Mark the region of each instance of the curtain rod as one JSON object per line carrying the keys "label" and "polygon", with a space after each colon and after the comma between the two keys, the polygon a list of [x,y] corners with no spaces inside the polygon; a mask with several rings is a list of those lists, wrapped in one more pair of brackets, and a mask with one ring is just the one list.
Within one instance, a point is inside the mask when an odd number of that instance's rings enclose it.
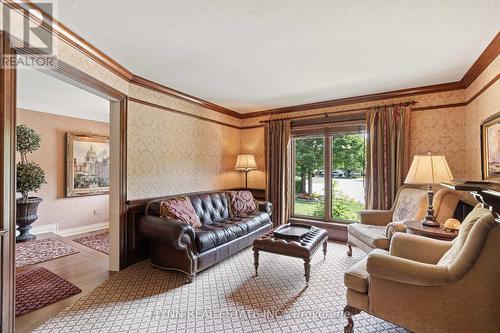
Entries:
{"label": "curtain rod", "polygon": [[320,118],[322,116],[327,118],[329,115],[355,112],[358,111],[366,111],[373,108],[383,107],[404,106],[409,106],[419,103],[413,100],[407,102],[391,104],[377,105],[367,107],[352,109],[343,110],[335,111],[319,114],[290,117],[281,118],[264,120],[260,121],[261,124],[269,122],[275,120],[291,120],[305,118],[311,118],[316,117]]}

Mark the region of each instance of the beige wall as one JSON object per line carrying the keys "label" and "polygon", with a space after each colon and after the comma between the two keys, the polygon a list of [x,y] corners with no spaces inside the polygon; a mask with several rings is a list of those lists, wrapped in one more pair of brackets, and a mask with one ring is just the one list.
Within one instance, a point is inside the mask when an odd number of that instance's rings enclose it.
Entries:
{"label": "beige wall", "polygon": [[[467,177],[471,179],[481,179],[481,160],[480,137],[480,124],[486,119],[492,115],[500,111],[500,81],[498,80],[483,92],[466,107],[465,118],[466,126],[465,130],[466,152],[466,157],[464,161]],[[488,67],[466,90],[467,99],[469,100],[498,75],[500,74],[500,56],[498,56],[495,61],[491,63]]]}
{"label": "beige wall", "polygon": [[[265,171],[266,167],[265,162],[265,152],[264,131],[263,127],[241,130],[240,150],[242,154],[251,154],[255,155],[258,169],[249,173],[248,176],[248,188],[257,188],[264,189],[266,186],[266,175]],[[242,178],[242,183],[244,186],[244,178]]]}
{"label": "beige wall", "polygon": [[40,134],[42,139],[40,149],[29,156],[30,160],[38,162],[45,172],[47,184],[44,184],[36,195],[44,199],[38,210],[39,219],[32,226],[58,223],[58,229],[64,229],[108,221],[109,217],[108,195],[65,198],[66,143],[65,134],[68,132],[87,133],[101,135],[109,135],[109,124],[105,123],[27,110],[18,109],[17,116],[17,123],[26,125],[32,128]]}

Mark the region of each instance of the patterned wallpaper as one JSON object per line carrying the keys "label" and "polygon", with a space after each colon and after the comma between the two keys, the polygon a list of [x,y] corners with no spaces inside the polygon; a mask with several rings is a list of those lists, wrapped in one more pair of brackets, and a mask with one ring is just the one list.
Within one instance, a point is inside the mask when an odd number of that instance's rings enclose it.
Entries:
{"label": "patterned wallpaper", "polygon": [[258,128],[241,130],[241,142],[240,142],[242,154],[254,154],[256,158],[256,161],[258,169],[249,173],[248,178],[248,187],[251,188],[262,188],[262,189],[266,187],[266,175],[265,171],[266,167],[265,162],[265,154],[264,131],[263,127]]}
{"label": "patterned wallpaper", "polygon": [[241,177],[234,169],[236,157],[240,150],[240,130],[177,114],[149,106],[131,102],[129,106],[128,127],[128,200],[148,198],[173,194],[239,187],[241,183]]}
{"label": "patterned wallpaper", "polygon": [[[465,160],[467,178],[474,179],[482,179],[481,166],[480,126],[480,124],[486,119],[492,115],[500,111],[500,81],[496,81],[496,83],[491,86],[467,106],[465,114],[466,118],[465,138],[466,146],[466,156]],[[500,73],[500,56],[498,56],[494,62],[466,89],[466,94],[469,99]]]}
{"label": "patterned wallpaper", "polygon": [[428,152],[445,156],[452,172],[453,176],[457,178],[462,178],[466,176],[465,155],[465,137],[463,133],[465,132],[465,107],[441,109],[422,111],[416,111],[411,113],[410,134],[410,152],[411,156],[425,154]]}

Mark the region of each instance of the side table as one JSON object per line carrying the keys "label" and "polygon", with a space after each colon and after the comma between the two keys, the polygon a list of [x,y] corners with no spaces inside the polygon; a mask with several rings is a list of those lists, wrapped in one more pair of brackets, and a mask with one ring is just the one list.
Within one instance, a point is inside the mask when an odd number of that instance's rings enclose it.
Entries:
{"label": "side table", "polygon": [[459,233],[454,233],[442,230],[441,227],[431,227],[423,225],[421,221],[407,221],[403,223],[407,226],[407,233],[412,234],[423,236],[427,237],[441,240],[450,241],[454,239]]}

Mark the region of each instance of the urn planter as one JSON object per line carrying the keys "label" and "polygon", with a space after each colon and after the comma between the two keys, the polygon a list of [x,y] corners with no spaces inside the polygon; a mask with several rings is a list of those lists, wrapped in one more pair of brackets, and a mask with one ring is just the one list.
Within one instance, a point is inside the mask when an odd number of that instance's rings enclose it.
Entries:
{"label": "urn planter", "polygon": [[36,197],[30,197],[27,199],[21,198],[17,200],[16,204],[17,208],[16,210],[17,214],[16,219],[17,229],[20,233],[16,238],[16,242],[21,242],[36,239],[36,236],[29,232],[32,227],[31,224],[35,222],[38,218],[37,212],[39,204],[42,202],[42,198]]}

